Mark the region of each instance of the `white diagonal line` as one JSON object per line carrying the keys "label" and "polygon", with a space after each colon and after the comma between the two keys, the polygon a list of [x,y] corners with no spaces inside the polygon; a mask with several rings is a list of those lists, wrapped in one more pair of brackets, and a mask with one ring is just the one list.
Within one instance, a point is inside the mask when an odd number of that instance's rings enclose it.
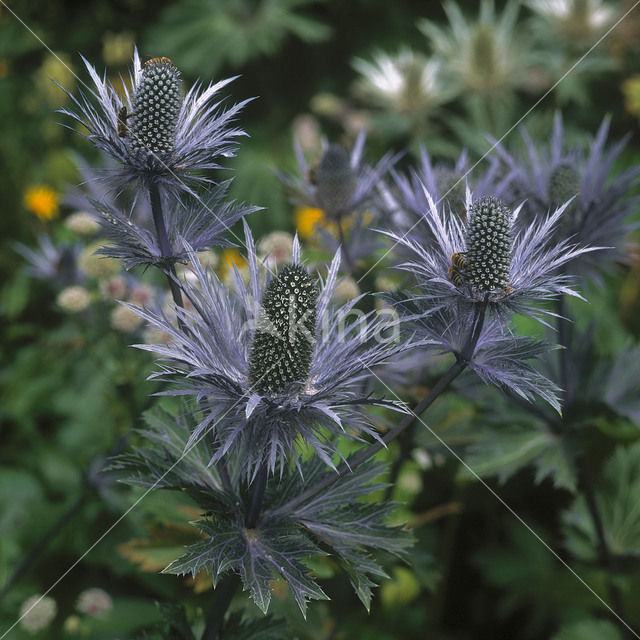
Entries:
{"label": "white diagonal line", "polygon": [[[507,510],[512,515],[583,585],[591,594],[597,598],[616,619],[636,638],[640,639],[640,637],[600,595],[532,528],[497,492],[468,465],[447,443],[416,414],[410,409],[410,413],[427,429],[432,436],[436,438],[443,447],[464,466],[466,470],[470,472],[476,480],[484,486]],[[392,394],[400,401],[402,401],[393,390],[370,368],[366,367],[375,378]]]}
{"label": "white diagonal line", "polygon": [[[640,4],[640,0],[637,0],[630,9],[629,9],[565,72],[506,132],[459,178],[438,200],[435,204],[437,205],[450,193],[484,160],[504,139],[510,135],[517,126],[521,123],[557,88],[560,83],[564,81],[605,38]],[[422,218],[420,218],[397,240],[385,252],[358,280],[358,284],[394,249],[397,244],[407,236],[416,226],[422,222]]]}

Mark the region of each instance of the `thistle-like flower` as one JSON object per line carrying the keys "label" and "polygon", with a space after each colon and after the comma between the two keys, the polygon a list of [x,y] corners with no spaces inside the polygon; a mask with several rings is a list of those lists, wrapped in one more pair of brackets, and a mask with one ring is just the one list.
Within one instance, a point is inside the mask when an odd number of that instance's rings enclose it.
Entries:
{"label": "thistle-like flower", "polygon": [[525,84],[528,69],[535,60],[521,31],[516,32],[519,3],[512,0],[508,2],[500,15],[496,15],[493,0],[482,0],[477,21],[468,21],[457,3],[450,0],[443,4],[450,24],[448,29],[423,18],[418,26],[429,40],[435,54],[443,60],[444,67],[458,90],[492,94],[504,90],[512,90]]}
{"label": "thistle-like flower", "polygon": [[234,138],[244,134],[241,130],[230,126],[247,100],[224,109],[215,100],[216,94],[235,78],[225,79],[204,89],[197,83],[182,96],[180,73],[168,58],[153,58],[142,66],[136,49],[128,89],[125,85],[123,96],[85,60],[94,88],[87,92],[80,91],[77,97],[69,93],[75,108],[60,110],[88,129],[88,138],[99,149],[115,159],[119,165],[107,175],[116,180],[114,187],[118,188],[121,183],[139,180],[146,184],[161,184],[174,192],[191,191],[196,184],[213,182],[203,171],[220,167],[218,158],[234,156]]}
{"label": "thistle-like flower", "polygon": [[297,140],[294,144],[299,167],[300,177],[283,174],[278,174],[289,193],[291,201],[297,205],[322,210],[325,218],[335,221],[339,232],[338,237],[326,230],[317,226],[318,235],[331,252],[335,252],[338,246],[342,245],[348,264],[371,255],[378,243],[376,236],[368,231],[372,221],[380,214],[373,197],[381,180],[400,157],[389,152],[373,167],[363,164],[362,157],[367,133],[361,131],[350,154],[338,144],[327,145],[316,167],[310,167]]}
{"label": "thistle-like flower", "polygon": [[354,59],[353,66],[361,74],[360,91],[378,106],[406,115],[410,115],[420,112],[428,113],[434,111],[442,104],[447,102],[455,96],[455,90],[447,84],[443,76],[441,60],[430,59],[408,48],[404,48],[394,55],[378,52],[374,57],[372,62],[359,58]]}
{"label": "thistle-like flower", "polygon": [[212,464],[228,452],[239,454],[244,461],[246,474],[251,478],[264,463],[272,471],[291,457],[297,462],[297,453],[306,445],[310,445],[326,464],[333,466],[332,456],[336,451],[335,435],[345,435],[358,438],[363,434],[378,437],[363,408],[372,404],[402,411],[404,407],[396,402],[373,398],[362,387],[371,377],[371,368],[414,345],[395,342],[386,333],[390,325],[389,318],[372,313],[347,321],[357,299],[336,310],[329,306],[339,267],[339,253],[333,260],[326,280],[319,285],[300,263],[300,244],[295,240],[292,262],[272,277],[259,267],[250,230],[245,226],[245,238],[248,249],[249,283],[245,283],[237,271],[233,278],[233,291],[229,292],[213,272],[206,271],[193,259],[197,284],[184,283],[183,291],[195,311],[174,310],[182,324],[177,328],[163,311],[137,310],[154,326],[172,336],[171,344],[139,345],[162,356],[162,369],[156,376],[177,382],[178,388],[171,393],[194,396],[199,400],[202,416],[187,446],[208,434],[213,446]]}
{"label": "thistle-like flower", "polygon": [[640,167],[634,167],[612,177],[612,166],[628,141],[626,137],[612,146],[606,145],[610,119],[604,119],[591,145],[570,147],[565,143],[562,117],[559,113],[555,116],[553,131],[549,147],[543,150],[535,144],[524,128],[521,132],[527,151],[521,155],[509,152],[499,144],[496,149],[508,173],[508,193],[504,197],[513,202],[526,201],[522,210],[521,223],[528,226],[547,217],[549,213],[572,198],[559,223],[551,231],[556,242],[570,241],[584,245],[607,247],[606,253],[598,253],[597,259],[590,253],[582,253],[574,267],[593,277],[610,262],[625,259],[625,236],[635,227],[626,219],[640,201],[639,197],[629,197],[630,190],[640,172]]}
{"label": "thistle-like flower", "polygon": [[364,164],[362,158],[367,132],[361,131],[350,154],[338,144],[326,145],[322,157],[315,168],[310,167],[298,142],[295,142],[295,151],[299,168],[300,178],[290,175],[280,174],[281,179],[289,191],[293,202],[298,205],[322,209],[326,216],[336,219],[345,217],[370,204],[378,183],[400,157],[389,152],[373,167]]}
{"label": "thistle-like flower", "polygon": [[410,233],[405,235],[389,231],[383,232],[413,256],[398,267],[417,276],[419,289],[418,297],[432,310],[436,308],[457,307],[462,301],[469,308],[482,301],[499,316],[511,312],[521,312],[540,319],[547,312],[537,304],[561,294],[580,295],[571,288],[571,277],[559,272],[560,267],[584,254],[596,249],[576,246],[566,239],[558,242],[553,233],[567,208],[565,204],[554,212],[525,225],[516,225],[515,222],[522,208],[522,204],[512,213],[498,198],[488,197],[473,201],[470,190],[466,194],[468,217],[466,223],[436,207],[431,195],[424,189],[424,195],[428,203],[422,224],[427,224],[434,241],[426,247]]}

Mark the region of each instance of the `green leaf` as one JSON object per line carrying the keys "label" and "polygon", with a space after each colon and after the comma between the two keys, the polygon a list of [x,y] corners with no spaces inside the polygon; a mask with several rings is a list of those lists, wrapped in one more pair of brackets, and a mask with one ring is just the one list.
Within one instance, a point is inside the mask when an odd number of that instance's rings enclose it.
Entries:
{"label": "green leaf", "polygon": [[[622,556],[629,555],[640,556],[640,441],[629,447],[619,446],[603,467],[596,489],[596,500],[603,526],[608,547],[612,554]],[[563,519],[566,544],[573,554],[580,558],[591,561],[598,556],[598,536],[586,502],[583,497],[578,497],[570,509],[564,514]]]}
{"label": "green leaf", "polygon": [[607,620],[603,620],[592,618],[588,618],[576,622],[565,625],[552,638],[552,640],[622,640],[623,636],[615,625],[615,624]]}
{"label": "green leaf", "polygon": [[538,483],[549,476],[557,488],[563,488],[575,493],[576,487],[576,480],[572,464],[563,449],[561,441],[551,432],[531,426],[514,428],[495,428],[485,431],[469,449],[464,459],[467,466],[460,467],[460,477],[465,480],[474,477],[472,471],[481,477],[497,475],[500,481],[504,482],[521,469],[530,464],[536,467],[535,479]]}

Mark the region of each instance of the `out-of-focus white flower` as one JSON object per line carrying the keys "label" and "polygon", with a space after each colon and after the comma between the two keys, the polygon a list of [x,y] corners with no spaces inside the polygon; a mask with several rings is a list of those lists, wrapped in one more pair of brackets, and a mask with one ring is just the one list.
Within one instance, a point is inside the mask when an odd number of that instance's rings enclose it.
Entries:
{"label": "out-of-focus white flower", "polygon": [[346,276],[336,284],[333,294],[332,299],[340,304],[344,304],[360,295],[361,291],[357,283],[354,278],[350,276]]}
{"label": "out-of-focus white flower", "polygon": [[110,317],[112,327],[120,331],[127,333],[135,331],[142,323],[142,318],[128,307],[119,306],[113,310]]}
{"label": "out-of-focus white flower", "polygon": [[121,270],[121,263],[118,259],[97,254],[95,252],[104,245],[104,241],[98,241],[88,245],[82,253],[79,259],[79,266],[90,276],[98,278],[108,277],[117,273]]}
{"label": "out-of-focus white flower", "polygon": [[116,275],[106,279],[100,280],[99,287],[100,292],[103,298],[111,300],[123,299],[125,297],[128,287],[126,280],[121,275]]}
{"label": "out-of-focus white flower", "polygon": [[76,211],[67,217],[64,222],[66,228],[81,236],[89,236],[93,235],[99,231],[100,225],[93,215],[84,211]]}
{"label": "out-of-focus white flower", "polygon": [[592,39],[604,31],[615,19],[617,15],[615,8],[600,0],[527,0],[526,4],[535,12],[567,36],[578,39]]}
{"label": "out-of-focus white flower", "polygon": [[20,626],[27,631],[31,633],[35,633],[44,629],[48,626],[55,617],[57,612],[57,605],[54,599],[48,596],[34,595],[23,602],[20,609]]}
{"label": "out-of-focus white flower", "polygon": [[111,596],[106,592],[99,588],[90,588],[80,593],[76,606],[76,610],[89,616],[100,617],[113,608],[113,604]]}
{"label": "out-of-focus white flower", "polygon": [[358,58],[353,61],[353,66],[362,76],[360,86],[364,93],[381,106],[393,109],[401,113],[409,113],[436,107],[452,98],[454,94],[450,86],[446,84],[442,75],[442,63],[436,59],[431,59],[408,48],[402,48],[395,56],[379,51],[371,62]]}
{"label": "out-of-focus white flower", "polygon": [[536,61],[529,39],[522,34],[522,30],[516,30],[519,4],[516,0],[509,0],[500,14],[496,14],[493,0],[481,0],[478,18],[470,21],[464,16],[459,5],[452,1],[444,2],[444,8],[450,24],[446,27],[426,19],[421,20],[418,26],[429,40],[434,53],[442,59],[444,68],[449,76],[449,81],[455,84],[459,91],[468,91],[492,93],[502,89],[514,89],[525,85],[528,71]]}
{"label": "out-of-focus white flower", "polygon": [[90,296],[88,291],[82,286],[71,286],[62,290],[57,296],[56,301],[60,308],[69,313],[78,313],[85,310],[90,305]]}
{"label": "out-of-focus white flower", "polygon": [[266,265],[271,268],[278,264],[291,262],[293,254],[293,237],[290,233],[279,231],[275,231],[263,237],[257,246],[259,257],[266,259]]}
{"label": "out-of-focus white flower", "polygon": [[149,305],[153,298],[153,293],[152,289],[148,285],[140,284],[132,289],[129,297],[129,301],[135,304],[145,306]]}

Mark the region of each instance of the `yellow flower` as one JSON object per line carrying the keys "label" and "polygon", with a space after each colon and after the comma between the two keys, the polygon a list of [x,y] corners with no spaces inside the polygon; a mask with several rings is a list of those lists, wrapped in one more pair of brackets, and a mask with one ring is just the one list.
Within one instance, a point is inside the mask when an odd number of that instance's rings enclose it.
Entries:
{"label": "yellow flower", "polygon": [[47,221],[57,217],[59,208],[59,194],[50,187],[43,185],[37,185],[27,189],[24,195],[24,204],[26,208],[37,216],[42,221]]}
{"label": "yellow flower", "polygon": [[625,80],[622,85],[622,90],[625,96],[625,105],[628,112],[637,117],[640,117],[640,75],[634,75]]}
{"label": "yellow flower", "polygon": [[228,285],[231,283],[231,275],[233,272],[234,265],[243,276],[244,279],[248,272],[248,264],[239,251],[235,248],[227,248],[222,251],[220,258],[220,272],[221,280]]}
{"label": "yellow flower", "polygon": [[7,76],[9,71],[9,64],[7,60],[3,58],[1,59],[0,60],[0,79],[1,79]]}
{"label": "yellow flower", "polygon": [[307,207],[297,207],[294,212],[294,221],[298,234],[301,239],[308,239],[314,235],[316,226],[325,228],[329,228],[329,223],[322,209]]}

